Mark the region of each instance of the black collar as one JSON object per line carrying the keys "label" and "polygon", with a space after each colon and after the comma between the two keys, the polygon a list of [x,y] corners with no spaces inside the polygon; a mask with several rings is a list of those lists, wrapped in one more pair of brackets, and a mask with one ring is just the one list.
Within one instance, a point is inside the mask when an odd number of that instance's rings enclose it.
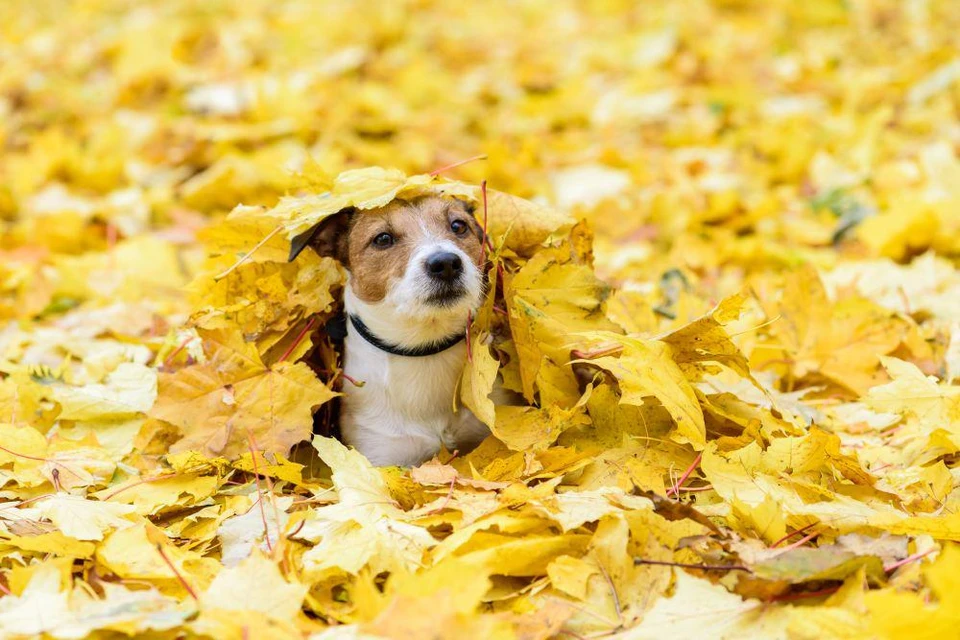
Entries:
{"label": "black collar", "polygon": [[461,342],[466,337],[464,333],[454,334],[438,342],[429,343],[416,347],[403,347],[385,342],[372,333],[362,320],[358,316],[351,314],[349,318],[354,329],[369,343],[375,347],[390,354],[405,357],[421,357],[435,355],[447,350]]}

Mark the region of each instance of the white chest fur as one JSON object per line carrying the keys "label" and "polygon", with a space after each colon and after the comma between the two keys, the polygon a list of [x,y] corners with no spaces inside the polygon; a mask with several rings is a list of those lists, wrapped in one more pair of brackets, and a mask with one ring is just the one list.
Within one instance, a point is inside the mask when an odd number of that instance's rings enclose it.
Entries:
{"label": "white chest fur", "polygon": [[[340,426],[344,440],[365,455],[374,465],[413,465],[430,458],[444,445],[449,449],[473,447],[490,432],[465,407],[455,411],[457,385],[466,359],[466,343],[462,342],[438,354],[419,357],[397,356],[384,351],[369,343],[349,322],[345,343],[344,372],[363,386],[357,386],[348,381],[344,382]],[[348,313],[356,313],[382,340],[391,341],[391,333],[417,331],[414,327],[390,327],[388,318],[372,305],[366,305],[347,293],[345,304]]]}

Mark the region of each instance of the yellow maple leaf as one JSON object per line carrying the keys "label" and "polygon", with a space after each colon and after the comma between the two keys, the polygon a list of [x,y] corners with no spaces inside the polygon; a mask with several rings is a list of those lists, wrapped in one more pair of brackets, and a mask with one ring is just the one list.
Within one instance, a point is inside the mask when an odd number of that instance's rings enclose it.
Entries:
{"label": "yellow maple leaf", "polygon": [[537,375],[545,357],[560,365],[570,361],[570,349],[575,340],[571,336],[577,332],[614,330],[614,325],[603,314],[603,302],[609,292],[609,286],[598,279],[588,267],[571,263],[557,264],[559,254],[543,250],[534,256],[509,282],[504,294],[510,316],[510,325],[520,362],[520,375],[524,395],[529,402],[533,400]]}
{"label": "yellow maple leaf", "polygon": [[331,399],[335,394],[318,380],[306,364],[281,362],[269,367],[264,365],[254,345],[243,341],[236,332],[206,332],[205,337],[213,350],[208,362],[187,367],[175,373],[160,375],[158,400],[150,415],[178,426],[184,436],[171,448],[175,452],[199,450],[211,456],[239,457],[253,447],[259,450],[287,454],[293,445],[309,437],[312,426],[311,409]]}
{"label": "yellow maple leaf", "polygon": [[133,512],[134,508],[127,505],[95,501],[72,495],[59,493],[35,504],[39,514],[53,522],[63,534],[78,540],[102,540],[106,531],[118,528],[124,528],[134,525],[133,521],[124,517]]}
{"label": "yellow maple leaf", "polygon": [[[293,618],[300,610],[302,601],[309,587],[285,580],[276,564],[263,556],[260,552],[254,551],[249,557],[240,562],[237,566],[225,569],[218,574],[200,597],[200,606],[205,609],[218,609],[230,611],[255,611],[269,617],[285,620]],[[249,595],[255,591],[258,595],[254,602],[249,599]]]}
{"label": "yellow maple leaf", "polygon": [[870,614],[870,630],[881,638],[888,638],[892,640],[920,638],[942,638],[954,635],[960,619],[956,599],[958,584],[957,571],[960,554],[954,544],[946,547],[934,564],[925,568],[924,573],[940,603],[934,606],[917,594],[908,592],[898,592],[890,588],[865,595],[866,606]]}
{"label": "yellow maple leaf", "polygon": [[437,543],[427,530],[405,521],[409,518],[394,502],[380,473],[359,453],[330,438],[317,437],[312,441],[321,458],[333,470],[333,480],[339,499],[337,503],[315,509],[296,537],[313,542],[314,546],[303,555],[304,567],[311,571],[321,572],[337,569],[354,574],[367,567],[374,572],[404,570],[411,571],[421,564],[423,553]]}
{"label": "yellow maple leaf", "polygon": [[564,212],[548,207],[502,192],[490,189],[487,193],[488,234],[497,241],[497,246],[504,248],[523,256],[530,256],[543,244],[552,238],[561,236],[573,226],[576,220]]}
{"label": "yellow maple leaf", "polygon": [[618,341],[624,348],[618,357],[606,356],[588,361],[614,375],[620,387],[621,393],[620,403],[642,406],[645,398],[656,397],[677,423],[674,436],[677,441],[690,443],[696,448],[702,448],[706,442],[705,424],[702,410],[693,388],[672,356],[672,348],[664,342],[617,336],[597,336]]}
{"label": "yellow maple leaf", "polygon": [[59,385],[51,387],[50,397],[61,405],[60,419],[84,420],[122,417],[149,411],[153,406],[157,396],[157,371],[140,364],[130,362],[121,364],[107,376],[103,383],[89,384],[81,386]]}
{"label": "yellow maple leaf", "polygon": [[310,196],[285,198],[266,214],[283,224],[287,237],[291,239],[315,225],[327,217],[348,207],[366,210],[381,207],[398,197],[428,192],[426,188],[435,179],[428,175],[415,175],[408,177],[399,169],[369,168],[345,171],[335,178],[330,192]]}
{"label": "yellow maple leaf", "polygon": [[907,326],[892,313],[859,296],[847,296],[834,303],[829,299],[818,274],[812,266],[806,266],[785,279],[776,301],[760,298],[772,322],[768,328],[777,342],[754,356],[755,366],[766,366],[762,363],[767,357],[776,358],[784,354],[798,377],[813,374],[825,376],[840,385],[862,393],[875,383],[879,357],[892,353],[907,334]]}
{"label": "yellow maple leaf", "polygon": [[206,588],[219,570],[219,564],[216,560],[203,556],[198,552],[178,547],[170,542],[163,533],[151,524],[145,523],[117,530],[109,534],[96,550],[96,562],[104,569],[123,579],[134,579],[151,581],[172,591],[184,594],[186,590],[182,585],[182,579],[195,590]]}
{"label": "yellow maple leaf", "polygon": [[955,434],[960,434],[960,387],[946,385],[938,382],[935,377],[924,375],[914,364],[892,357],[882,357],[881,361],[884,367],[893,379],[891,382],[871,388],[865,396],[866,404],[877,411],[892,412],[913,416],[929,429],[944,429]]}

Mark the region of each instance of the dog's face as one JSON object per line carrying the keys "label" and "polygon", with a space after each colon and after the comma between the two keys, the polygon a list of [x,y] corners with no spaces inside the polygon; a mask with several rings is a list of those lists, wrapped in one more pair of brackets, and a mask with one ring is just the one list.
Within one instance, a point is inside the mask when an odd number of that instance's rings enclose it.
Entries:
{"label": "dog's face", "polygon": [[350,273],[350,286],[354,295],[367,304],[387,303],[398,312],[411,318],[428,317],[438,314],[465,314],[479,306],[483,293],[482,254],[482,232],[472,214],[472,207],[464,201],[436,196],[425,196],[409,201],[397,200],[381,208],[363,212],[344,211],[330,218],[294,241],[291,260],[307,243],[322,255],[329,255],[341,261]]}

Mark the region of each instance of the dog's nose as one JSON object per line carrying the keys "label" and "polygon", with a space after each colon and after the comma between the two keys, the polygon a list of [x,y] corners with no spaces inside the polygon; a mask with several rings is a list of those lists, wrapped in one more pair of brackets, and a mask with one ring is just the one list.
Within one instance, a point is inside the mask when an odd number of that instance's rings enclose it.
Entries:
{"label": "dog's nose", "polygon": [[425,265],[428,273],[432,278],[448,283],[451,283],[459,277],[463,270],[463,264],[461,258],[456,253],[448,252],[437,252],[427,258]]}

